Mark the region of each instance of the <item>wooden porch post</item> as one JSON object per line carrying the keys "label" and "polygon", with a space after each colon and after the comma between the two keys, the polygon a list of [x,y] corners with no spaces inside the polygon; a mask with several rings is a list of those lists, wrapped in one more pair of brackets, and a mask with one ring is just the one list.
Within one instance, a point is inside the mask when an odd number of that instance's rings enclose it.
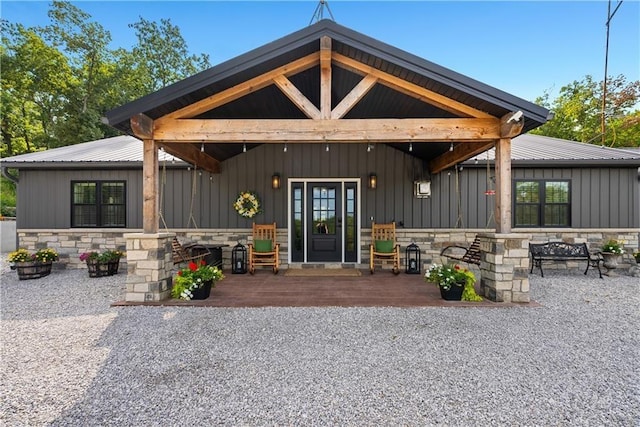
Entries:
{"label": "wooden porch post", "polygon": [[159,172],[158,149],[153,139],[145,139],[143,142],[144,146],[143,165],[143,232],[146,234],[154,234],[159,232]]}
{"label": "wooden porch post", "polygon": [[497,141],[495,150],[496,152],[496,160],[495,164],[496,172],[496,203],[495,207],[496,211],[495,215],[496,219],[496,233],[511,233],[511,215],[512,211],[511,204],[512,199],[511,170],[511,138],[502,138]]}

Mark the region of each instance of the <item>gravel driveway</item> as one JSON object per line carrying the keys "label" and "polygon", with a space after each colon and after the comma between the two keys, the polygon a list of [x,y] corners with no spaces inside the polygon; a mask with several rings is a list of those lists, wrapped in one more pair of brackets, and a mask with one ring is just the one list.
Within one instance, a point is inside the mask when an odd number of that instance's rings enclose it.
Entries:
{"label": "gravel driveway", "polygon": [[312,426],[415,426],[640,426],[640,279],[628,277],[600,279],[578,273],[530,277],[532,296],[542,307],[488,308],[273,308],[243,309],[168,307],[109,307],[112,302],[122,299],[125,275],[90,279],[84,270],[55,271],[47,278],[19,281],[14,271],[1,274],[1,318],[0,424],[8,426],[203,426],[207,425]]}

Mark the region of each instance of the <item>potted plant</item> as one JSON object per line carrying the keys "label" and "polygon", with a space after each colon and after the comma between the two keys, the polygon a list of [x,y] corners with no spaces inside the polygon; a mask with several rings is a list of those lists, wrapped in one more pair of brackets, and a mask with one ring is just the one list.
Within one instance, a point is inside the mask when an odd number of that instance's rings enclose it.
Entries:
{"label": "potted plant", "polygon": [[212,287],[214,287],[216,282],[224,278],[222,270],[215,266],[210,266],[203,259],[197,264],[194,262],[189,262],[188,267],[180,269],[177,274],[173,279],[173,287],[171,293],[172,297],[183,300],[202,299],[208,298]]}
{"label": "potted plant", "polygon": [[99,277],[117,274],[119,266],[120,259],[125,253],[118,250],[106,250],[100,253],[95,251],[82,253],[79,257],[80,261],[85,261],[87,265],[90,278],[91,277]]}
{"label": "potted plant", "polygon": [[446,300],[481,301],[482,299],[475,291],[474,287],[476,280],[474,273],[468,269],[464,268],[457,264],[432,264],[425,274],[425,281],[433,283],[439,287],[442,298]]}
{"label": "potted plant", "polygon": [[607,274],[611,274],[610,270],[616,269],[618,266],[618,261],[620,257],[624,252],[623,248],[622,243],[616,240],[611,239],[606,242],[601,249],[601,254],[604,260],[603,265],[607,270]]}
{"label": "potted plant", "polygon": [[58,254],[54,249],[48,248],[42,248],[33,253],[21,248],[9,254],[8,260],[11,264],[11,268],[16,270],[20,280],[39,278],[49,275],[51,271],[53,261],[58,260]]}

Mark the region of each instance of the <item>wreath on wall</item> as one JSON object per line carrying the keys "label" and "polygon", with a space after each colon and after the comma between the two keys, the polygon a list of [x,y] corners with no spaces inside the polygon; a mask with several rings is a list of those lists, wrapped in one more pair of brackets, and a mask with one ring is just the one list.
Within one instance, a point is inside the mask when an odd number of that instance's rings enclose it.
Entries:
{"label": "wreath on wall", "polygon": [[236,211],[240,216],[248,218],[252,218],[256,215],[261,212],[261,206],[260,201],[257,195],[254,192],[246,191],[240,193],[233,206]]}

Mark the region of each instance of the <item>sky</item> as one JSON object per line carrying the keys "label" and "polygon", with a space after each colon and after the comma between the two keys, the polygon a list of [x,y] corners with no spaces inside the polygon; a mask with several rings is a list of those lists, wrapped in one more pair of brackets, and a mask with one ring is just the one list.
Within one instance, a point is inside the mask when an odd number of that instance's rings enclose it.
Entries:
{"label": "sky", "polygon": [[[603,0],[577,1],[353,1],[327,0],[328,8],[323,8],[323,16],[351,29],[529,101],[548,93],[555,99],[561,87],[591,75],[596,82],[604,80],[606,29],[608,2]],[[215,65],[285,36],[310,25],[319,4],[317,0],[292,1],[88,1],[72,2],[112,34],[111,48],[131,48],[136,42],[135,31],[127,26],[142,18],[153,21],[168,19],[179,28],[192,54],[209,54],[211,64]],[[608,76],[624,75],[628,82],[640,80],[640,0],[624,0],[609,23]],[[0,15],[3,19],[29,27],[49,25],[49,2],[0,0]],[[611,0],[611,11],[615,10],[618,0]]]}

